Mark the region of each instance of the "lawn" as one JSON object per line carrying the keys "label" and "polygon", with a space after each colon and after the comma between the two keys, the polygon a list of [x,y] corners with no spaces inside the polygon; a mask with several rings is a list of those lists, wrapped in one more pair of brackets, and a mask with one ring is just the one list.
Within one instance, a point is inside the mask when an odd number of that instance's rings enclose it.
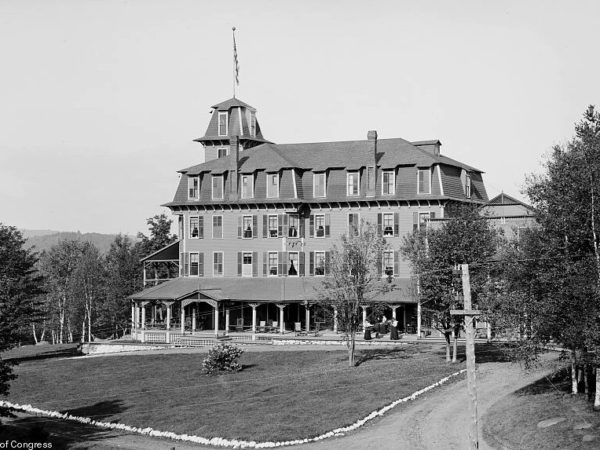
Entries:
{"label": "lawn", "polygon": [[347,353],[343,351],[283,351],[247,352],[242,356],[243,372],[209,377],[201,373],[201,362],[205,354],[126,355],[91,358],[42,359],[21,362],[15,369],[18,379],[13,382],[8,400],[15,402],[107,421],[115,421],[130,425],[209,437],[217,436],[250,440],[284,440],[314,436],[354,422],[372,411],[437,381],[441,378],[462,368],[462,364],[445,364],[440,345],[421,344],[382,350],[364,350],[359,352],[360,365],[355,368],[347,368]]}
{"label": "lawn", "polygon": [[[499,400],[482,419],[484,437],[488,443],[498,448],[516,448],[524,450],[551,449],[598,449],[600,444],[600,413],[592,411],[592,402],[587,402],[584,395],[573,396],[569,393],[570,385],[570,376],[568,371],[564,370],[547,379],[542,379],[535,383]],[[566,420],[546,428],[538,428],[537,424],[544,420],[563,416]],[[595,440],[588,442],[582,441],[585,435],[595,436]],[[589,424],[587,429],[574,429],[580,424]]]}

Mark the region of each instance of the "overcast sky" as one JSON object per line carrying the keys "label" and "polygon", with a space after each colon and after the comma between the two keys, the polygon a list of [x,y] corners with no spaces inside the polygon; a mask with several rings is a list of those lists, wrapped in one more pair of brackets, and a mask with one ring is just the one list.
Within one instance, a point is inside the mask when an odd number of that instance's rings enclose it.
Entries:
{"label": "overcast sky", "polygon": [[573,126],[590,103],[600,106],[600,66],[599,49],[600,1],[338,1],[58,0],[0,0],[0,222],[22,228],[109,233],[146,231],[145,219],[165,210],[159,205],[172,200],[178,181],[178,170],[203,161],[202,146],[192,140],[205,134],[211,105],[232,97],[232,26],[236,26],[240,69],[239,98],[255,107],[265,138],[280,143],[365,139],[369,129],[377,130],[380,138],[401,137],[410,140],[440,139],[443,154],[482,169],[490,197],[502,191],[520,198],[526,174],[540,171],[543,159],[553,145],[565,142],[573,136]]}

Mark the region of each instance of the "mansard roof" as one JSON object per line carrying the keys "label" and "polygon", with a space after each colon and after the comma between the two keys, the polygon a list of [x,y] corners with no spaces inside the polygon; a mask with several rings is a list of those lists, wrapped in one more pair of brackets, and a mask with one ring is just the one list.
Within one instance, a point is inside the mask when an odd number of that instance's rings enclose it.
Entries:
{"label": "mansard roof", "polygon": [[256,110],[255,108],[240,100],[234,97],[232,98],[212,106],[213,109],[221,111],[228,110],[234,107],[243,107],[255,112]]}
{"label": "mansard roof", "polygon": [[[295,168],[318,172],[333,168],[344,168],[348,170],[355,170],[371,165],[373,156],[368,149],[369,141],[365,140],[357,141],[343,141],[314,143],[282,144],[266,143],[239,153],[239,172],[244,173],[250,173],[258,170],[275,171],[286,168]],[[483,173],[480,170],[447,157],[423,149],[406,140],[399,138],[381,139],[377,141],[377,165],[383,169],[390,169],[400,166],[430,167],[436,164],[444,164],[464,169],[468,171]],[[231,165],[231,159],[235,156],[231,154],[226,157],[189,167],[180,171],[189,175],[196,175],[207,172],[217,174],[225,172]],[[434,143],[440,141],[419,141],[420,146],[423,142]]]}

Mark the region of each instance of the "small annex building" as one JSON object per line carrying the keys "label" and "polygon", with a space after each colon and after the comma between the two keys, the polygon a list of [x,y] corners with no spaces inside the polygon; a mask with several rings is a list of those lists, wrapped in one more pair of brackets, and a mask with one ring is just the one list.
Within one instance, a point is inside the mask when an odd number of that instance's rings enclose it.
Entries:
{"label": "small annex building", "polygon": [[[322,311],[315,301],[320,283],[328,274],[329,252],[336,240],[362,220],[376,224],[390,244],[390,250],[382,254],[381,274],[395,284],[395,289],[377,300],[389,304],[389,317],[396,317],[405,332],[416,333],[420,323],[420,313],[408,263],[402,259],[398,250],[404,235],[428,224],[430,219],[443,218],[446,206],[454,201],[485,205],[488,201],[481,170],[442,155],[440,140],[410,141],[400,138],[380,139],[376,131],[368,131],[365,140],[310,143],[277,144],[265,139],[253,108],[235,97],[212,107],[212,115],[205,135],[195,140],[203,145],[205,162],[182,169],[173,200],[165,204],[178,218],[180,240],[146,258],[145,262],[159,261],[179,265],[179,276],[160,283],[145,279],[147,288],[131,297],[133,334],[137,339],[168,342],[173,336],[210,331],[218,335],[236,330],[258,332],[267,329],[281,333],[318,327],[336,329],[335,311]],[[367,317],[369,307],[365,304],[362,317]]]}

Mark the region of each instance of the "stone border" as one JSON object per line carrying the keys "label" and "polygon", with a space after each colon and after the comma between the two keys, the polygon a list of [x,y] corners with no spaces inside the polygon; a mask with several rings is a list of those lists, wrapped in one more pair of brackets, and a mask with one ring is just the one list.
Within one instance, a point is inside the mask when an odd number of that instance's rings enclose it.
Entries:
{"label": "stone border", "polygon": [[3,407],[32,414],[82,423],[108,429],[118,430],[132,433],[175,440],[222,447],[235,448],[270,448],[304,444],[318,441],[333,437],[343,436],[347,432],[353,431],[361,427],[366,423],[384,414],[398,405],[415,399],[425,393],[447,382],[451,379],[465,372],[465,368],[441,379],[437,382],[415,392],[409,396],[397,400],[378,410],[372,412],[365,417],[348,426],[338,428],[315,437],[288,441],[270,442],[262,442],[228,439],[217,437],[207,438],[191,435],[159,431],[149,427],[140,428],[113,422],[101,422],[86,417],[74,416],[56,411],[43,410],[29,405],[21,405],[6,401],[0,400],[0,407]]}

